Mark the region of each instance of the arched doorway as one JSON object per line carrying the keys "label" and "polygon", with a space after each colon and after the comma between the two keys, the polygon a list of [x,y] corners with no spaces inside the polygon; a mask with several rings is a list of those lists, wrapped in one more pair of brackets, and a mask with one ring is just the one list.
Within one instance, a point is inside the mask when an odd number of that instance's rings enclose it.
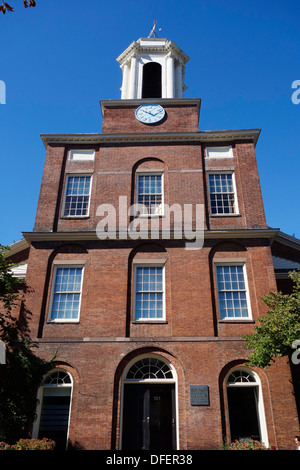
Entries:
{"label": "arched doorway", "polygon": [[37,419],[34,424],[33,433],[33,437],[41,439],[45,437],[56,441],[56,450],[66,450],[68,434],[72,387],[72,380],[69,373],[61,369],[57,369],[46,376],[39,390],[38,395],[39,404],[38,408]]}
{"label": "arched doorway", "polygon": [[176,374],[174,369],[165,359],[160,356],[154,355],[145,355],[137,358],[129,364],[124,372],[122,385],[123,391],[122,405],[121,444],[121,450],[171,450],[177,448],[176,437]]}
{"label": "arched doorway", "polygon": [[160,64],[155,62],[149,62],[144,65],[143,68],[142,94],[142,98],[162,98],[162,88],[161,84],[162,68]]}
{"label": "arched doorway", "polygon": [[231,441],[250,439],[261,441],[268,447],[268,441],[264,410],[262,394],[260,381],[257,375],[249,369],[244,367],[240,367],[230,371],[226,378],[227,400],[229,420],[230,436]]}

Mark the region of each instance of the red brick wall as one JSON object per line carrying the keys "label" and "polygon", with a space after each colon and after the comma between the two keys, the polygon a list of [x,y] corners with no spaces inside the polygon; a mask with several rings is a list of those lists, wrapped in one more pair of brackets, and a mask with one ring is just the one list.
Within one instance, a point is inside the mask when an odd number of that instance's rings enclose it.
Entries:
{"label": "red brick wall", "polygon": [[[70,371],[74,382],[69,438],[72,445],[88,449],[102,449],[119,448],[122,391],[121,378],[128,361],[142,353],[155,353],[168,359],[176,370],[178,407],[177,412],[180,449],[219,449],[223,436],[228,436],[228,423],[224,377],[232,366],[246,362],[247,356],[241,335],[252,332],[255,320],[266,310],[260,296],[276,287],[269,240],[248,238],[228,240],[206,238],[203,249],[187,251],[182,240],[170,240],[154,243],[135,241],[110,241],[33,242],[30,250],[27,282],[33,290],[27,299],[27,307],[32,314],[30,321],[31,338],[38,338],[40,355],[49,359],[57,350],[57,364]],[[206,204],[205,228],[211,230],[266,228],[253,142],[232,142],[234,159],[211,161],[204,159],[204,146],[199,142],[191,143],[103,144],[96,148],[95,162],[68,161],[68,146],[48,146],[34,231],[94,231],[99,220],[96,215],[98,204],[109,203],[118,208],[118,195],[127,196],[128,204],[134,201],[134,182],[137,168],[163,169],[165,179],[165,203]],[[261,379],[270,444],[293,449],[290,434],[297,434],[297,418],[292,393],[289,387],[289,367],[283,360],[268,372],[256,371]],[[166,322],[153,324],[132,322],[133,277],[132,273],[134,259],[165,258],[166,292]],[[218,314],[216,284],[213,266],[216,260],[242,259],[246,265],[253,320],[233,322],[219,321]],[[56,324],[47,321],[53,266],[53,261],[85,260],[80,322]],[[238,217],[211,217],[208,210],[207,171],[231,169],[235,172],[240,213]],[[92,172],[93,179],[89,218],[77,219],[60,218],[66,173]],[[198,118],[194,108],[180,108],[166,107],[169,118],[159,126],[148,128],[148,132],[190,131],[197,132]],[[134,119],[134,107],[107,108],[104,114],[103,132],[143,132],[143,126]],[[210,392],[210,406],[192,407],[189,400],[189,384],[208,384]]]}
{"label": "red brick wall", "polygon": [[[68,156],[68,148],[48,146],[34,229],[36,231],[68,231],[95,230],[100,218],[96,216],[97,207],[101,204],[112,204],[117,210],[118,216],[119,196],[127,196],[128,208],[135,200],[135,182],[137,168],[160,169],[164,171],[164,202],[171,206],[178,202],[183,208],[183,204],[204,204],[206,208],[205,215],[205,227],[212,230],[223,229],[267,228],[266,224],[253,143],[236,144],[234,148],[234,159],[205,160],[205,168],[202,157],[203,149],[199,143],[151,144],[106,144],[95,150],[95,162],[69,161]],[[217,216],[209,215],[209,198],[207,186],[207,172],[213,170],[234,170],[236,182],[239,214],[232,216]],[[75,173],[92,174],[91,204],[88,217],[78,218],[62,217],[62,207],[66,174],[77,174]]]}
{"label": "red brick wall", "polygon": [[152,133],[157,132],[198,132],[198,112],[197,105],[175,105],[169,104],[163,105],[166,113],[164,119],[157,124],[153,125],[147,125],[138,121],[135,117],[135,112],[138,106],[139,105],[125,105],[122,101],[119,106],[113,105],[105,105],[104,107],[102,131],[104,133],[141,133],[148,132]]}

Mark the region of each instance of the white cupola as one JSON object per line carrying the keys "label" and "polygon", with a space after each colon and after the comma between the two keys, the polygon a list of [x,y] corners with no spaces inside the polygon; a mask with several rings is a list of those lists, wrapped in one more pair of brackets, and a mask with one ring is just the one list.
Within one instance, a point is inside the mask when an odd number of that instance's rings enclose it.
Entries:
{"label": "white cupola", "polygon": [[121,99],[139,99],[162,98],[183,98],[183,94],[186,89],[184,82],[185,65],[190,58],[182,51],[170,40],[163,38],[149,38],[141,38],[136,41],[132,42],[129,46],[117,59],[122,70],[122,76]]}

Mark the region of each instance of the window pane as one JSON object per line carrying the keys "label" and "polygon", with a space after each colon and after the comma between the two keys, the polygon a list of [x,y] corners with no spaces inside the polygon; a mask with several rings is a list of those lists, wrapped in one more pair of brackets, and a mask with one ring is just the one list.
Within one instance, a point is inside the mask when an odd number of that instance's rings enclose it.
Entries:
{"label": "window pane", "polygon": [[59,319],[75,319],[79,318],[79,310],[81,290],[82,271],[82,267],[71,268],[65,267],[67,268],[57,268],[54,283],[54,292],[52,301],[51,318],[52,320]]}
{"label": "window pane", "polygon": [[67,182],[67,187],[66,192],[64,212],[64,216],[83,216],[88,214],[89,196],[90,192],[90,188],[91,176],[69,176]]}
{"label": "window pane", "polygon": [[148,319],[163,318],[163,267],[153,267],[155,266],[148,267],[144,266],[142,267],[136,267],[135,276],[135,288],[136,292],[135,303],[135,319]]}
{"label": "window pane", "polygon": [[210,196],[211,214],[224,214],[235,213],[235,199],[233,185],[232,174],[227,173],[223,174],[209,174],[209,188]]}
{"label": "window pane", "polygon": [[216,266],[217,282],[220,316],[222,318],[236,318],[247,317],[249,316],[247,303],[245,283],[244,280],[243,266],[237,265],[237,266],[232,265],[228,266]]}
{"label": "window pane", "polygon": [[138,188],[137,203],[146,207],[142,214],[162,214],[162,175],[160,174],[158,175],[138,175]]}

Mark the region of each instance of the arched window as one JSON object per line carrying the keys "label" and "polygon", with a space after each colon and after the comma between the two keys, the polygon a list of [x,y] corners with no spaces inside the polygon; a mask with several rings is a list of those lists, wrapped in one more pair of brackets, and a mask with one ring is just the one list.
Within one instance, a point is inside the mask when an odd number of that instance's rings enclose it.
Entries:
{"label": "arched window", "polygon": [[57,450],[65,450],[67,446],[67,441],[71,398],[72,386],[72,380],[70,375],[65,371],[60,369],[51,372],[44,380],[38,394],[39,401],[38,418],[34,426],[33,436],[41,439],[46,437],[55,441]]}
{"label": "arched window", "polygon": [[162,68],[160,64],[155,62],[148,62],[143,67],[143,71],[142,94],[142,98],[161,98],[162,94],[161,87],[161,82]]}
{"label": "arched window", "polygon": [[251,373],[243,370],[239,370],[232,372],[227,381],[227,386],[229,386],[243,383],[245,384],[251,382],[255,382],[255,379]]}
{"label": "arched window", "polygon": [[156,379],[173,379],[173,374],[169,366],[164,362],[156,358],[149,358],[145,358],[140,360],[133,364],[127,373],[126,380],[133,380]]}
{"label": "arched window", "polygon": [[250,439],[261,441],[268,446],[263,402],[260,382],[257,375],[249,369],[245,368],[239,368],[230,372],[226,381],[227,399],[229,418],[230,435],[231,441]]}

